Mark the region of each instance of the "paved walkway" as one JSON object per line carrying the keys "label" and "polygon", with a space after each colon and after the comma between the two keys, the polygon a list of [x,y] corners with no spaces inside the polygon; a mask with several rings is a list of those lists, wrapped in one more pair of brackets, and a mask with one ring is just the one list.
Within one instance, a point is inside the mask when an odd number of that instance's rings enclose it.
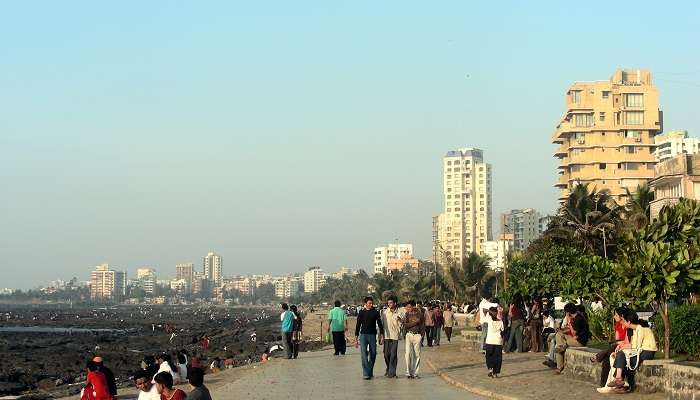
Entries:
{"label": "paved walkway", "polygon": [[482,398],[448,384],[425,365],[421,365],[421,379],[409,380],[403,377],[405,373],[405,365],[403,361],[403,340],[399,349],[399,379],[388,379],[383,377],[385,366],[383,359],[379,353],[375,366],[375,379],[367,381],[362,379],[359,349],[348,348],[348,353],[344,356],[335,357],[330,350],[302,353],[297,360],[290,360],[274,358],[267,363],[229,374],[238,368],[213,375],[207,375],[205,381],[212,391],[212,397],[216,400],[245,398],[257,400],[262,399],[368,399],[426,398],[451,400],[478,399]]}
{"label": "paved walkway", "polygon": [[[609,399],[617,395],[597,393],[595,384],[556,375],[551,370],[543,365],[544,353],[518,353],[504,354],[502,372],[499,379],[488,378],[484,357],[481,353],[460,351],[461,341],[457,340],[454,344],[442,345],[425,352],[425,363],[436,367],[442,378],[455,385],[490,398],[513,399],[562,400],[562,398],[575,399]],[[661,394],[643,394],[633,393],[623,395],[624,399],[637,399],[654,400],[667,398]]]}

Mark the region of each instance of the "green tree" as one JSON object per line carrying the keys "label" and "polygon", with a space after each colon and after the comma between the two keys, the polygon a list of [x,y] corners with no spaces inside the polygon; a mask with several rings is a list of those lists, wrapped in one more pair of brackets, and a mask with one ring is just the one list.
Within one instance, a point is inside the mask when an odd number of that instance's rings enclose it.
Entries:
{"label": "green tree", "polygon": [[550,298],[561,293],[563,283],[570,279],[574,273],[576,264],[583,255],[582,251],[572,246],[553,244],[549,246],[541,246],[541,252],[527,252],[523,254],[514,253],[508,264],[508,296],[518,293],[524,296],[533,296]]}
{"label": "green tree", "polygon": [[663,207],[657,220],[643,228],[627,233],[618,251],[618,272],[624,283],[622,287],[626,295],[638,304],[655,306],[664,324],[664,351],[667,359],[670,355],[670,339],[671,325],[669,317],[669,302],[679,300],[687,296],[697,287],[700,280],[700,204],[694,200],[681,199],[678,205]]}

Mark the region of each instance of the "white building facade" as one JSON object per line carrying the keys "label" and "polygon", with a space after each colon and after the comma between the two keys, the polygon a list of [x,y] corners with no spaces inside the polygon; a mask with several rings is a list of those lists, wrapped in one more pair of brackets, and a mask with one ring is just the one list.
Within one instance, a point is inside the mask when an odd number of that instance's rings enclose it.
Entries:
{"label": "white building facade", "polygon": [[208,252],[207,256],[203,257],[203,270],[204,276],[206,280],[210,281],[213,288],[219,288],[222,284],[222,260],[221,256],[212,252]]}
{"label": "white building facade", "polygon": [[314,293],[318,292],[325,282],[325,274],[323,270],[319,267],[310,267],[304,274],[304,293]]}
{"label": "white building facade", "polygon": [[535,210],[531,208],[521,209],[512,210],[501,215],[501,234],[513,234],[513,250],[518,251],[525,251],[531,242],[537,239],[540,235],[540,214]]}
{"label": "white building facade", "polygon": [[696,154],[700,153],[700,138],[689,137],[688,132],[684,130],[674,130],[654,137],[656,148],[654,155],[658,162],[673,158],[681,154]]}
{"label": "white building facade", "polygon": [[405,243],[401,244],[389,244],[388,245],[375,248],[373,254],[373,265],[374,273],[385,274],[387,271],[387,267],[389,260],[393,259],[408,258],[413,258],[413,245]]}
{"label": "white building facade", "polygon": [[512,248],[512,235],[502,235],[498,240],[485,242],[482,247],[482,255],[489,257],[489,267],[495,271],[502,271],[505,265],[507,256]]}

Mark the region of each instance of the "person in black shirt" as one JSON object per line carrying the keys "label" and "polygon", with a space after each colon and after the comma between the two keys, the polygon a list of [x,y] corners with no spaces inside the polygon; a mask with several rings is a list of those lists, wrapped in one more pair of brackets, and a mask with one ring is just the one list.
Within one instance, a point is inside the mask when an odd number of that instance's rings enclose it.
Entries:
{"label": "person in black shirt", "polygon": [[382,345],[383,339],[384,329],[379,311],[374,308],[373,303],[373,298],[369,296],[364,299],[365,305],[358,313],[355,331],[356,343],[360,344],[362,366],[363,370],[363,378],[368,380],[373,378],[373,370],[376,357],[377,335],[379,332],[379,344]]}
{"label": "person in black shirt", "polygon": [[560,374],[565,366],[565,360],[564,353],[568,347],[585,347],[590,337],[590,332],[587,320],[585,314],[581,314],[574,303],[567,303],[564,308],[567,317],[570,322],[566,329],[557,332],[555,338],[556,345],[555,349],[556,365],[556,373]]}

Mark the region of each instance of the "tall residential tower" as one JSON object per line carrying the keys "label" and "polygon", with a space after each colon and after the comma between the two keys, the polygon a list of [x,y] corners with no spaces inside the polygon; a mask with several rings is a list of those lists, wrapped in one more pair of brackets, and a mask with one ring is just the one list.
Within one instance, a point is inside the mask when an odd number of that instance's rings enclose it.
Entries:
{"label": "tall residential tower", "polygon": [[478,254],[482,254],[482,243],[492,240],[492,224],[491,165],[485,162],[482,150],[474,148],[463,148],[457,150],[449,151],[443,159],[442,167],[443,171],[443,190],[444,212],[433,219],[433,250],[435,261],[446,267],[453,262],[457,265],[461,265],[462,259],[473,252]]}
{"label": "tall residential tower", "polygon": [[623,201],[626,187],[632,191],[639,185],[647,182],[654,177],[654,138],[662,129],[662,114],[659,108],[659,98],[656,88],[652,84],[650,71],[645,70],[618,70],[608,81],[578,82],[571,85],[566,94],[566,110],[552,137],[553,143],[559,145],[554,156],[560,159],[559,178],[554,186],[561,189],[559,200],[564,201],[568,198],[570,191],[578,182],[588,183],[590,189],[607,190],[617,202]]}

